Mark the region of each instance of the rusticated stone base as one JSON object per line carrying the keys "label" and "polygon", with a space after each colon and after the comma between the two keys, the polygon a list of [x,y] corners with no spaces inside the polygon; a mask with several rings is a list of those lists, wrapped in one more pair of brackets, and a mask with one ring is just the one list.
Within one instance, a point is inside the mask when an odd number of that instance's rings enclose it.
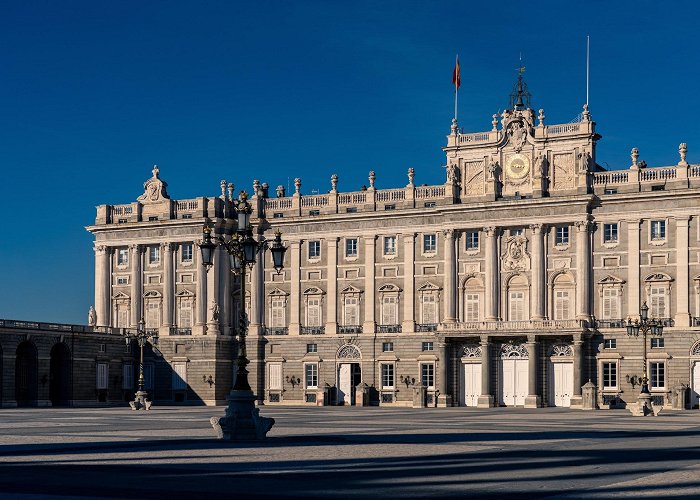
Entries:
{"label": "rusticated stone base", "polygon": [[219,439],[231,441],[263,440],[276,421],[272,418],[260,416],[259,409],[255,407],[256,396],[250,391],[232,391],[228,397],[229,404],[223,417],[212,417],[210,421]]}

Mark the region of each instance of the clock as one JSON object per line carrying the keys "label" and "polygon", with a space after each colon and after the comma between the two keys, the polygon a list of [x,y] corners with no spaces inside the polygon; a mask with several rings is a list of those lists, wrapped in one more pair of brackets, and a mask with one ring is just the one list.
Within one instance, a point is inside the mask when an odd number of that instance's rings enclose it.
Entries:
{"label": "clock", "polygon": [[507,159],[506,166],[506,172],[508,177],[512,179],[521,179],[527,176],[530,170],[530,161],[525,155],[519,154],[514,154]]}

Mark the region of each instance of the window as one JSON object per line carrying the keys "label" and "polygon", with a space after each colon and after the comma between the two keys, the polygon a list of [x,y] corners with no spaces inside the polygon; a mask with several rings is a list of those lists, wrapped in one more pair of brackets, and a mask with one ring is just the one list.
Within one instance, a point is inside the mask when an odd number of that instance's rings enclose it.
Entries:
{"label": "window", "polygon": [[285,297],[272,297],[270,303],[270,327],[284,327],[286,322],[285,307]]}
{"label": "window", "polygon": [[465,321],[470,322],[475,322],[479,321],[479,294],[475,293],[466,293],[465,296],[465,302],[464,317]]}
{"label": "window", "polygon": [[605,189],[604,190],[604,195],[613,195],[618,193],[618,190],[614,188],[607,188]]}
{"label": "window", "polygon": [[381,373],[382,389],[394,389],[394,364],[381,364]]}
{"label": "window", "polygon": [[388,236],[384,238],[384,242],[383,247],[384,251],[384,255],[396,255],[396,236]]}
{"label": "window", "polygon": [[128,223],[128,219],[118,219],[118,224]]}
{"label": "window", "polygon": [[393,352],[394,350],[394,343],[392,342],[383,342],[382,347],[382,351],[385,352]]}
{"label": "window", "polygon": [[193,258],[193,247],[192,243],[184,243],[181,245],[182,261],[183,262],[192,262]]}
{"label": "window", "polygon": [[117,285],[127,285],[128,283],[128,277],[117,277]]}
{"label": "window", "polygon": [[273,213],[273,218],[276,219],[283,218],[284,216],[284,214],[280,212],[277,212]]}
{"label": "window", "polygon": [[178,327],[183,328],[191,328],[193,323],[192,318],[192,303],[191,299],[184,299],[180,301],[178,314],[179,316]]}
{"label": "window", "polygon": [[172,365],[173,369],[172,374],[172,390],[183,390],[187,389],[187,362],[174,362]]}
{"label": "window", "polygon": [[129,308],[128,304],[117,304],[117,323],[115,326],[118,328],[127,328],[129,325]]}
{"label": "window", "polygon": [[394,295],[384,295],[382,298],[381,308],[382,310],[381,319],[382,317],[382,325],[394,325],[398,324],[398,296]]}
{"label": "window", "polygon": [[617,362],[603,362],[602,364],[603,382],[602,380],[603,390],[616,389],[618,384],[617,381]]}
{"label": "window", "polygon": [[650,307],[649,314],[651,318],[667,318],[666,306],[667,302],[666,298],[667,292],[666,287],[660,286],[651,286],[649,294]]}
{"label": "window", "polygon": [[154,367],[153,363],[145,363],[144,366],[144,385],[145,389],[149,390],[153,390],[154,378]]}
{"label": "window", "polygon": [[318,349],[317,344],[313,343],[306,345],[306,352],[309,353],[317,353],[318,351]]}
{"label": "window", "polygon": [[269,390],[283,390],[282,377],[282,363],[270,363],[269,366]]}
{"label": "window", "polygon": [[117,264],[123,266],[127,265],[129,261],[129,259],[128,248],[119,248],[117,252]]}
{"label": "window", "polygon": [[569,244],[569,226],[557,226],[556,229],[556,233],[555,244],[558,246],[565,246]]}
{"label": "window", "polygon": [[346,213],[357,213],[357,207],[347,207],[346,209]]}
{"label": "window", "polygon": [[313,241],[309,241],[308,250],[308,259],[316,259],[320,258],[321,254],[321,242],[317,240]]}
{"label": "window", "polygon": [[437,298],[436,294],[432,293],[424,293],[421,298],[421,315],[423,324],[438,324],[437,303]]}
{"label": "window", "polygon": [[664,339],[662,338],[651,338],[651,348],[663,348],[664,346]]}
{"label": "window", "polygon": [[665,186],[663,185],[652,185],[651,187],[651,191],[663,191],[665,190]]}
{"label": "window", "polygon": [[359,316],[359,297],[352,295],[346,295],[344,298],[344,325],[349,326],[360,325]]}
{"label": "window", "polygon": [[305,366],[305,388],[318,388],[318,363],[306,363]]}
{"label": "window", "polygon": [[160,327],[160,304],[155,301],[151,300],[147,302],[146,311],[146,315],[145,319],[146,323],[146,328],[150,329],[154,329]]}
{"label": "window", "polygon": [[467,251],[473,250],[479,250],[479,231],[468,231],[465,236],[465,247]]}
{"label": "window", "polygon": [[602,315],[602,319],[621,319],[620,310],[620,297],[619,290],[615,288],[603,288]]}
{"label": "window", "polygon": [[98,362],[96,366],[96,389],[108,389],[108,363],[104,362]]}
{"label": "window", "polygon": [[437,249],[437,234],[427,234],[423,236],[423,253],[435,253]]}
{"label": "window", "polygon": [[433,351],[434,349],[434,344],[432,341],[428,341],[426,342],[422,342],[422,351]]}
{"label": "window", "polygon": [[307,309],[306,326],[322,326],[321,319],[321,301],[320,297],[307,297]]}
{"label": "window", "polygon": [[434,364],[430,363],[421,363],[421,380],[422,384],[428,388],[434,388]]}
{"label": "window", "polygon": [[569,290],[555,290],[554,305],[554,320],[561,320],[570,319],[571,310],[570,303]]}
{"label": "window", "polygon": [[616,339],[612,338],[605,338],[604,341],[604,348],[607,349],[616,349]]}
{"label": "window", "polygon": [[664,241],[666,238],[666,220],[652,220],[651,223],[651,241]]}
{"label": "window", "polygon": [[511,229],[510,231],[510,235],[513,236],[522,236],[523,234],[523,229],[521,228],[517,228],[515,229]]}
{"label": "window", "polygon": [[349,238],[345,240],[346,245],[345,246],[345,251],[346,257],[352,258],[356,258],[358,255],[358,238]]}
{"label": "window", "polygon": [[320,214],[320,210],[310,210],[309,212],[309,216],[319,216]]}
{"label": "window", "polygon": [[122,366],[122,389],[126,390],[133,389],[134,376],[134,371],[132,363],[124,363]]}
{"label": "window", "polygon": [[510,291],[509,294],[509,321],[522,321],[526,320],[525,299],[525,292],[521,291]]}
{"label": "window", "polygon": [[649,379],[651,389],[665,389],[665,362],[655,362],[653,361],[649,363],[650,381]]}
{"label": "window", "polygon": [[427,208],[433,208],[437,206],[437,203],[433,201],[428,201],[430,202],[424,202],[424,207]]}
{"label": "window", "polygon": [[618,223],[608,223],[603,225],[603,239],[604,243],[618,243]]}
{"label": "window", "polygon": [[158,217],[156,216],[149,216],[148,219],[148,221],[158,221]]}
{"label": "window", "polygon": [[182,219],[192,219],[192,214],[182,214]]}
{"label": "window", "polygon": [[160,261],[160,247],[158,246],[150,246],[148,249],[148,263],[152,265],[158,264]]}
{"label": "window", "polygon": [[395,210],[396,209],[396,205],[394,204],[388,204],[384,205],[384,210],[387,211]]}

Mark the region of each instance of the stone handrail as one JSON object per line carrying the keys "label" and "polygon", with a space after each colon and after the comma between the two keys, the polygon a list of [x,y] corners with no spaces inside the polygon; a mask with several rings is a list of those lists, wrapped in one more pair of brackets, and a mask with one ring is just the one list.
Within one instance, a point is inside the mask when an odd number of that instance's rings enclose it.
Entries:
{"label": "stone handrail", "polygon": [[583,320],[530,320],[528,321],[491,321],[471,322],[441,323],[438,327],[438,331],[486,330],[484,331],[539,330],[577,329],[586,327],[587,323]]}
{"label": "stone handrail", "polygon": [[284,209],[288,209],[292,208],[292,200],[291,196],[286,198],[272,198],[266,199],[266,206],[268,210]]}
{"label": "stone handrail", "polygon": [[338,205],[358,205],[365,204],[367,200],[367,191],[362,191],[360,192],[356,192],[344,193],[338,194]]}
{"label": "stone handrail", "polygon": [[131,329],[111,327],[103,327],[83,325],[36,322],[19,320],[4,319],[0,319],[0,328],[6,328],[32,330],[39,330],[56,332],[91,333],[122,335],[128,331],[135,331],[135,329]]}
{"label": "stone handrail", "polygon": [[593,173],[593,184],[596,185],[623,184],[625,184],[628,182],[629,176],[627,171],[610,171],[606,172],[597,172]]}
{"label": "stone handrail", "polygon": [[548,135],[559,135],[572,133],[580,131],[580,123],[568,123],[566,124],[552,125],[546,127]]}
{"label": "stone handrail", "polygon": [[197,199],[192,199],[188,200],[177,200],[176,205],[178,212],[189,211],[196,211],[199,207],[199,203]]}
{"label": "stone handrail", "polygon": [[397,201],[405,199],[406,191],[403,189],[395,189],[391,190],[380,190],[376,192],[376,200],[380,202],[389,201]]}
{"label": "stone handrail", "polygon": [[490,136],[489,132],[480,132],[482,133],[462,134],[459,135],[459,143],[474,143],[487,142]]}
{"label": "stone handrail", "polygon": [[129,215],[133,213],[133,207],[129,204],[125,204],[123,205],[114,205],[110,207],[110,211],[112,216]]}
{"label": "stone handrail", "polygon": [[420,186],[415,188],[415,198],[419,199],[440,198],[445,197],[446,192],[445,185],[439,186]]}
{"label": "stone handrail", "polygon": [[301,207],[321,207],[329,205],[329,195],[312,195],[310,196],[302,196],[301,201]]}
{"label": "stone handrail", "polygon": [[640,176],[639,174],[640,181],[649,181],[666,180],[675,179],[677,175],[676,167],[660,167],[658,168],[651,168],[640,170]]}

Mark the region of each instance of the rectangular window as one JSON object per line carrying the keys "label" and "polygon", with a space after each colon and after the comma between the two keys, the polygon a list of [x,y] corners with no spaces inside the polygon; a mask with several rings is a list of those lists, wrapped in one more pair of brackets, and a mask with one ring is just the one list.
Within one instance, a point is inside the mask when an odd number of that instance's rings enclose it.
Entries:
{"label": "rectangular window", "polygon": [[479,250],[479,231],[467,231],[465,237],[465,246],[466,250]]}
{"label": "rectangular window", "polygon": [[555,303],[554,320],[563,320],[570,319],[570,299],[568,290],[555,290]]}
{"label": "rectangular window", "polygon": [[513,236],[522,236],[523,234],[523,229],[521,228],[517,228],[515,229],[511,229],[510,231],[510,235]]}
{"label": "rectangular window", "polygon": [[664,346],[664,338],[651,338],[651,348],[663,348]]}
{"label": "rectangular window", "polygon": [[118,224],[128,223],[128,219],[118,219]]}
{"label": "rectangular window", "polygon": [[612,338],[605,338],[604,341],[604,348],[607,349],[616,349],[616,339]]}
{"label": "rectangular window", "polygon": [[394,343],[392,342],[383,342],[382,347],[382,351],[385,352],[393,352],[394,350]]}
{"label": "rectangular window", "polygon": [[158,217],[156,216],[149,216],[148,219],[148,221],[158,221]]}
{"label": "rectangular window", "polygon": [[665,189],[665,185],[652,185],[651,187],[651,191],[664,191]]}
{"label": "rectangular window", "polygon": [[665,362],[650,362],[649,365],[650,379],[649,381],[651,389],[665,389]]}
{"label": "rectangular window", "polygon": [[422,324],[438,324],[437,313],[437,299],[435,295],[431,293],[432,294],[424,294],[422,297]]}
{"label": "rectangular window", "polygon": [[305,366],[305,388],[318,388],[318,363],[306,363]]}
{"label": "rectangular window", "polygon": [[108,363],[103,362],[99,362],[96,366],[96,389],[108,389]]}
{"label": "rectangular window", "polygon": [[437,203],[433,201],[427,201],[429,202],[424,202],[424,207],[427,208],[433,208],[437,206]]}
{"label": "rectangular window", "polygon": [[320,210],[310,210],[309,212],[309,216],[320,216]]}
{"label": "rectangular window", "polygon": [[666,239],[666,220],[652,220],[651,223],[651,241],[662,241]]}
{"label": "rectangular window", "polygon": [[480,320],[479,309],[479,303],[480,299],[479,294],[471,293],[467,293],[465,296],[465,307],[464,311],[465,321],[470,322],[476,322]]}
{"label": "rectangular window", "polygon": [[602,319],[621,319],[620,310],[620,299],[618,289],[608,288],[603,289],[602,314]]}
{"label": "rectangular window", "polygon": [[284,327],[286,322],[285,313],[285,299],[282,297],[272,297],[270,305],[270,327]]}
{"label": "rectangular window", "polygon": [[526,320],[525,301],[525,293],[522,291],[511,291],[509,294],[509,321],[522,321]]}
{"label": "rectangular window", "polygon": [[608,223],[603,225],[603,239],[604,243],[618,243],[618,223]]}
{"label": "rectangular window", "polygon": [[285,217],[284,216],[284,214],[279,212],[275,212],[274,214],[273,212],[273,218],[277,219]]}
{"label": "rectangular window", "polygon": [[667,303],[666,296],[667,291],[665,287],[660,287],[656,286],[650,288],[649,298],[650,306],[649,314],[651,318],[667,318],[666,303]]}
{"label": "rectangular window", "polygon": [[346,213],[357,213],[357,207],[347,207],[346,209]]}
{"label": "rectangular window", "polygon": [[176,362],[172,364],[173,369],[172,376],[172,390],[183,390],[187,389],[187,362]]}
{"label": "rectangular window", "polygon": [[117,285],[127,285],[128,283],[128,277],[117,277]]}
{"label": "rectangular window", "polygon": [[556,235],[555,244],[558,246],[564,246],[569,244],[569,226],[557,226],[556,229]]}
{"label": "rectangular window", "polygon": [[117,251],[117,264],[120,265],[127,265],[129,261],[129,257],[128,248],[119,248]]}
{"label": "rectangular window", "polygon": [[604,195],[613,195],[618,193],[618,190],[615,188],[607,188],[605,189],[604,190]]}
{"label": "rectangular window", "polygon": [[152,265],[158,264],[160,261],[160,247],[158,246],[150,246],[148,249],[148,263]]}
{"label": "rectangular window", "polygon": [[193,258],[193,247],[192,243],[183,243],[181,246],[182,262],[192,262]]}
{"label": "rectangular window", "polygon": [[146,328],[150,329],[154,329],[160,327],[160,306],[158,302],[152,301],[147,302],[146,315]]}
{"label": "rectangular window", "polygon": [[313,343],[306,345],[306,352],[309,353],[317,353],[318,351],[317,344]]}
{"label": "rectangular window", "polygon": [[431,341],[425,341],[427,342],[422,342],[422,351],[433,351],[434,349],[434,343]]}
{"label": "rectangular window", "polygon": [[132,363],[124,363],[122,366],[122,389],[126,390],[133,389],[134,377],[134,371]]}
{"label": "rectangular window", "polygon": [[603,390],[616,389],[618,385],[617,378],[617,362],[602,362],[603,382]]}
{"label": "rectangular window", "polygon": [[129,310],[128,306],[124,305],[119,305],[117,309],[117,321],[116,328],[127,328],[129,325]]}
{"label": "rectangular window", "polygon": [[354,258],[358,256],[358,238],[349,238],[345,240],[346,245],[345,246],[346,253],[346,257]]}
{"label": "rectangular window", "polygon": [[437,234],[427,234],[423,236],[423,253],[435,253],[437,250]]}
{"label": "rectangular window", "polygon": [[154,365],[151,363],[145,363],[144,366],[144,388],[148,390],[152,390],[154,386]]}
{"label": "rectangular window", "polygon": [[349,326],[354,326],[360,324],[359,317],[359,301],[358,297],[354,296],[346,296],[344,300],[344,325]]}
{"label": "rectangular window", "polygon": [[382,325],[396,325],[398,322],[398,296],[384,296],[382,299]]}
{"label": "rectangular window", "polygon": [[269,390],[282,390],[282,367],[281,363],[271,363],[269,366]]}
{"label": "rectangular window", "polygon": [[384,210],[387,211],[395,210],[396,209],[396,205],[394,204],[388,204],[384,205]]}
{"label": "rectangular window", "polygon": [[383,247],[384,251],[384,255],[396,255],[396,236],[388,236],[384,238],[384,243]]}
{"label": "rectangular window", "polygon": [[421,381],[423,385],[430,389],[434,388],[434,364],[430,363],[421,363]]}
{"label": "rectangular window", "polygon": [[308,259],[316,259],[320,258],[321,254],[321,242],[317,240],[313,241],[309,241],[308,248]]}
{"label": "rectangular window", "polygon": [[192,219],[192,214],[182,214],[182,219]]}
{"label": "rectangular window", "polygon": [[381,364],[381,371],[382,389],[394,389],[394,364]]}
{"label": "rectangular window", "polygon": [[192,318],[192,300],[183,300],[180,302],[179,313],[179,319],[178,326],[181,328],[191,328],[193,323]]}
{"label": "rectangular window", "polygon": [[321,299],[316,297],[311,297],[307,299],[307,318],[306,326],[322,326],[321,321]]}

